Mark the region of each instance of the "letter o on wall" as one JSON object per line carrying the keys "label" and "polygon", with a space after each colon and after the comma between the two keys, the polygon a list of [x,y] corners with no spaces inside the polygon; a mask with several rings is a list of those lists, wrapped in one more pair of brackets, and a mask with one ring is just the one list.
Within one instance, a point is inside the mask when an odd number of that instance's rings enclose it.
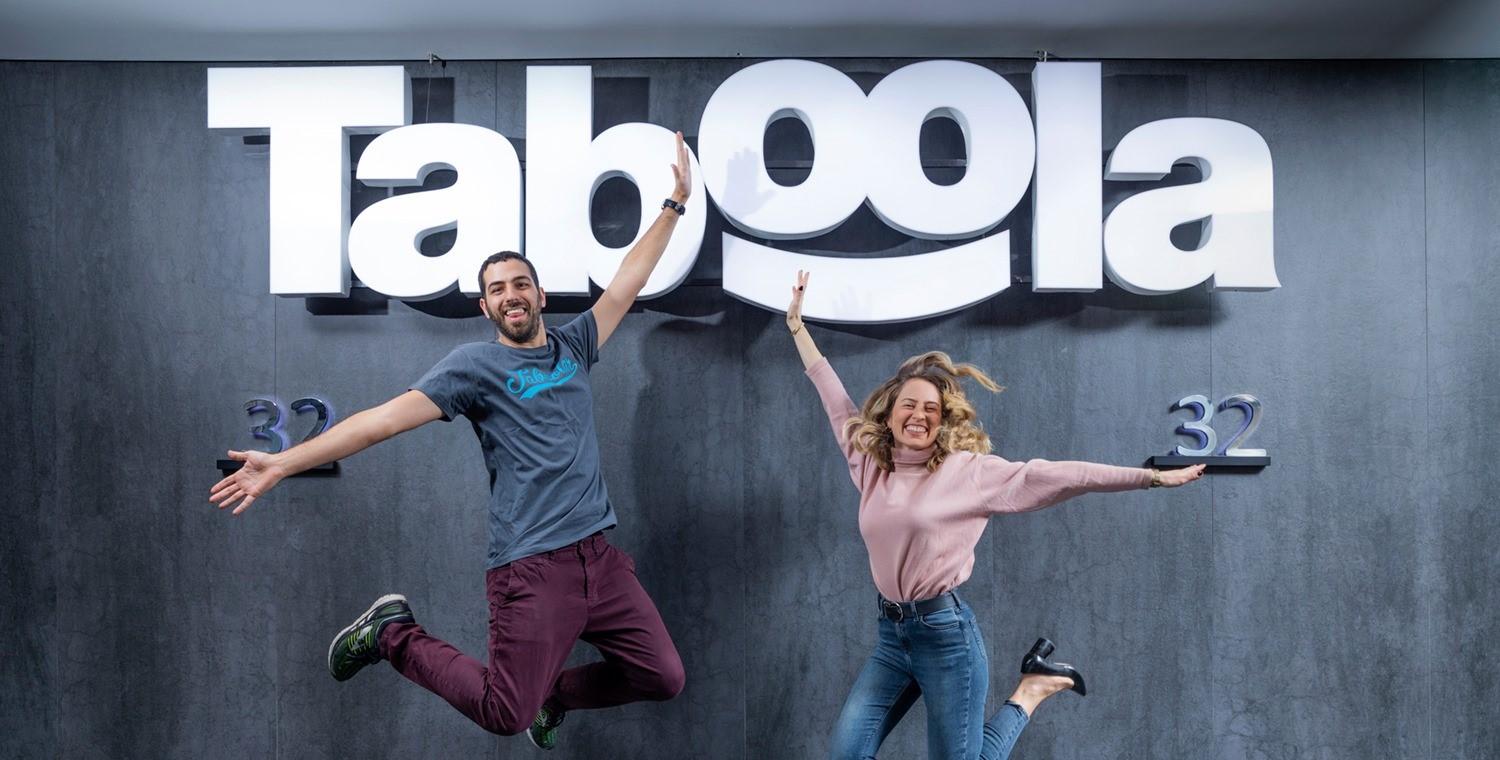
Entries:
{"label": "letter o on wall", "polygon": [[[752,65],[727,78],[709,99],[700,123],[698,149],[706,189],[732,224],[753,235],[773,239],[794,239],[819,235],[840,225],[863,204],[867,188],[865,164],[869,159],[864,136],[869,127],[863,90],[843,73],[823,64],[800,60],[777,60]],[[766,171],[762,138],[771,121],[793,115],[805,124],[815,145],[815,162],[806,181],[791,187],[776,184]]]}
{"label": "letter o on wall", "polygon": [[[872,207],[887,224],[913,236],[931,239],[952,239],[977,235],[999,224],[1023,196],[1030,183],[1035,157],[1035,138],[1029,112],[1015,88],[994,72],[972,63],[940,60],[914,63],[893,72],[877,84],[868,97],[866,125],[869,155],[874,158],[867,170],[867,190]],[[918,145],[921,127],[928,119],[944,116],[954,119],[963,132],[968,160],[964,179],[949,187],[930,182],[922,170]]]}

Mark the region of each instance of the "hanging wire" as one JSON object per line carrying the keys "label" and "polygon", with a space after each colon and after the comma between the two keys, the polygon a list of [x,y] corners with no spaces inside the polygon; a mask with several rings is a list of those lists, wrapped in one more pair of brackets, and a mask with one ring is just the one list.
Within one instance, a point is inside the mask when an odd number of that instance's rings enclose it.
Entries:
{"label": "hanging wire", "polygon": [[434,52],[429,51],[427,55],[427,61],[429,68],[425,83],[426,91],[423,114],[422,119],[422,123],[430,123],[430,103],[432,87],[432,80],[435,78],[432,71],[434,65],[440,64],[442,71],[446,72],[447,61],[439,56]]}

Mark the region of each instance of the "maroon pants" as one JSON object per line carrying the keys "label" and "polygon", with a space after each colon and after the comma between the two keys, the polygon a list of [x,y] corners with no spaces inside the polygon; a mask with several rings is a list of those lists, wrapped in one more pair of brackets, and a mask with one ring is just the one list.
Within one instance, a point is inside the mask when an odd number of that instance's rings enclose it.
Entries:
{"label": "maroon pants", "polygon": [[[677,695],[684,686],[684,668],[657,609],[638,581],[632,559],[597,534],[569,546],[524,558],[487,571],[486,582],[490,611],[488,667],[413,624],[390,624],[381,632],[381,652],[402,675],[438,695],[487,731],[513,736],[529,727],[543,703],[565,710],[608,707],[641,700],[667,700]],[[581,638],[602,652],[603,662],[562,670],[575,642]]]}

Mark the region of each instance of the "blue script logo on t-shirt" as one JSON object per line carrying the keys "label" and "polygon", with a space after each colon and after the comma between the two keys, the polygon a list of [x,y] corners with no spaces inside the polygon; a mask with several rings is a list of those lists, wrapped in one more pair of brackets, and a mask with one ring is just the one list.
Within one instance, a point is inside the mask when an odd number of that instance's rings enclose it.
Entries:
{"label": "blue script logo on t-shirt", "polygon": [[515,371],[505,384],[508,391],[524,399],[528,399],[547,389],[564,384],[574,376],[578,369],[578,364],[570,358],[563,357],[550,374],[534,368],[525,368]]}

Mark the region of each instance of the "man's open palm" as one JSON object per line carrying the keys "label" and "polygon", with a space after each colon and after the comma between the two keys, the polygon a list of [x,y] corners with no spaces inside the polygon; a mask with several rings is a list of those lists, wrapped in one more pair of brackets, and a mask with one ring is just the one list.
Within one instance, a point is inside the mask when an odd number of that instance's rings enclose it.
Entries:
{"label": "man's open palm", "polygon": [[211,489],[210,500],[221,509],[234,506],[233,514],[238,515],[281,480],[282,476],[271,463],[271,455],[260,451],[231,451],[227,452],[231,459],[245,463],[241,468],[220,481]]}

